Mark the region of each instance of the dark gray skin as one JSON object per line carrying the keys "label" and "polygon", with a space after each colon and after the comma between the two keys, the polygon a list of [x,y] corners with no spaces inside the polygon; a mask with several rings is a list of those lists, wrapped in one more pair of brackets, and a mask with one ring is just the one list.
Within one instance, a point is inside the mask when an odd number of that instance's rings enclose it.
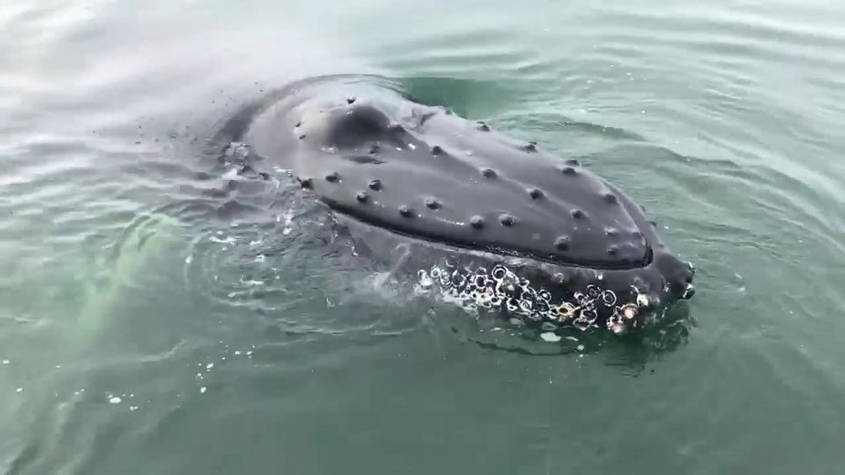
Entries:
{"label": "dark gray skin", "polygon": [[[260,158],[267,165],[290,169],[299,182],[333,210],[338,223],[349,231],[359,250],[400,270],[419,275],[423,286],[433,285],[487,308],[509,308],[529,321],[574,325],[583,329],[600,325],[619,333],[644,323],[653,310],[677,299],[692,297],[693,266],[673,257],[639,207],[615,187],[577,163],[546,154],[534,144],[517,141],[490,129],[486,124],[468,121],[442,108],[417,104],[377,79],[345,76],[317,78],[295,83],[248,108],[226,126],[229,139],[248,145],[251,156]],[[507,266],[507,277],[490,279],[495,265]],[[487,275],[486,281],[467,285],[478,275]]]}

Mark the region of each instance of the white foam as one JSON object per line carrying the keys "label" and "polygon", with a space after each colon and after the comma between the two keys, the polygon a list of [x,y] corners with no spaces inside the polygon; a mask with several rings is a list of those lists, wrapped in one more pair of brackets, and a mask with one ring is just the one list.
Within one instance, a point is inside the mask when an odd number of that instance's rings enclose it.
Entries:
{"label": "white foam", "polygon": [[544,341],[549,342],[557,342],[561,341],[562,338],[558,335],[552,332],[544,332],[540,334],[540,336]]}
{"label": "white foam", "polygon": [[229,236],[224,239],[217,238],[216,236],[210,236],[209,240],[216,243],[225,244],[232,244],[236,243],[236,239],[234,237],[230,236]]}
{"label": "white foam", "polygon": [[238,178],[238,171],[237,169],[233,167],[223,174],[222,174],[220,178],[224,180],[237,180]]}

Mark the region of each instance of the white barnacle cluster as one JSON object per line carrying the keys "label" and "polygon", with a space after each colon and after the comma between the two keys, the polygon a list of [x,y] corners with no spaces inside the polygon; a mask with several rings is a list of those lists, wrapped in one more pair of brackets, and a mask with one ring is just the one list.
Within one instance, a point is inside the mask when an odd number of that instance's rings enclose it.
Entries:
{"label": "white barnacle cluster", "polygon": [[605,323],[608,329],[618,334],[624,333],[641,308],[637,303],[619,303],[615,293],[592,284],[573,292],[571,301],[564,300],[553,302],[551,293],[534,285],[528,279],[522,278],[503,265],[497,265],[490,271],[481,266],[473,270],[459,267],[449,268],[436,265],[427,270],[418,270],[418,283],[422,289],[435,288],[448,297],[470,307],[491,310],[501,310],[524,320],[562,325],[570,325],[583,331],[591,327],[598,327],[599,312],[602,307],[613,311]]}

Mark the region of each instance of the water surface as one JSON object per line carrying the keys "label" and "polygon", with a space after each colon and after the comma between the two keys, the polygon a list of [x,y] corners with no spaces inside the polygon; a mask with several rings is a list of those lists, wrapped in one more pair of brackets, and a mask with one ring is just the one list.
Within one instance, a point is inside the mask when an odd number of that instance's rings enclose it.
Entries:
{"label": "water surface", "polygon": [[[841,289],[845,281],[845,7],[837,3],[723,0],[715,2],[480,2],[177,2],[43,1],[0,4],[0,439],[0,472],[14,474],[77,473],[391,473],[840,473],[845,426],[844,320]],[[205,145],[229,116],[262,93],[303,77],[336,73],[375,74],[395,79],[407,93],[582,162],[644,204],[674,251],[697,264],[696,297],[672,309],[669,323],[637,340],[591,335],[550,345],[501,321],[475,317],[449,304],[414,294],[413,287],[348,258],[324,209],[304,198],[280,170],[272,187],[237,181]]]}

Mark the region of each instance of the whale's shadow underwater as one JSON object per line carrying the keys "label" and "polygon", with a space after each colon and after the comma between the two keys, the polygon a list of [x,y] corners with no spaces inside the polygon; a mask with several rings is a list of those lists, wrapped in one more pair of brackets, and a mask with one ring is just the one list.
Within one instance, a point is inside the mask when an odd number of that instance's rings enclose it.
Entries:
{"label": "whale's shadow underwater", "polygon": [[226,123],[213,142],[247,149],[249,171],[279,167],[289,170],[305,190],[330,208],[338,225],[349,232],[358,253],[389,264],[394,269],[414,276],[423,287],[432,288],[479,308],[500,310],[529,324],[608,329],[619,334],[645,325],[669,303],[693,296],[693,266],[673,256],[641,209],[620,190],[572,160],[564,160],[544,152],[534,143],[514,140],[482,123],[465,120],[444,108],[420,104],[402,94],[388,80],[357,76],[328,76],[299,81],[267,95],[243,109]]}

